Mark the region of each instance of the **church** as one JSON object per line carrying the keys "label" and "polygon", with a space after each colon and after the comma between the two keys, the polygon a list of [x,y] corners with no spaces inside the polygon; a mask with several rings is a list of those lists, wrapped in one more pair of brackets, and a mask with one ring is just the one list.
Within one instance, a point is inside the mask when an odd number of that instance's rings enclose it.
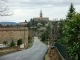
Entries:
{"label": "church", "polygon": [[36,21],[49,21],[49,17],[43,17],[43,14],[41,9],[40,11],[40,17],[34,17],[33,20]]}

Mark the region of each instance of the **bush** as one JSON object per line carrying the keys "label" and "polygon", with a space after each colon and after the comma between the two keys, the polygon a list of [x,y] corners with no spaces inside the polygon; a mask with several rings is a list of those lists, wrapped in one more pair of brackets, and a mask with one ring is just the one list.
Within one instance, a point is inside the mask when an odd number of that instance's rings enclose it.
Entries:
{"label": "bush", "polygon": [[5,45],[9,42],[6,41],[4,41],[3,44]]}
{"label": "bush", "polygon": [[22,43],[22,39],[18,39],[20,40],[17,40],[17,46],[21,45]]}
{"label": "bush", "polygon": [[13,40],[12,40],[10,44],[10,48],[11,47],[15,46],[15,44]]}

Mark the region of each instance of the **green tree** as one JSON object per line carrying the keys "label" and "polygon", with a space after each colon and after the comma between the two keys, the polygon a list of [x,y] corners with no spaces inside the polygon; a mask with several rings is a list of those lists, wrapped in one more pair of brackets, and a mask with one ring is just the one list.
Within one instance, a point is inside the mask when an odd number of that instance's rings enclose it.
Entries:
{"label": "green tree", "polygon": [[15,46],[15,44],[13,40],[12,40],[10,44],[10,48],[11,47]]}
{"label": "green tree", "polygon": [[44,43],[45,39],[45,32],[46,31],[42,32],[41,36],[40,34],[41,41],[43,41]]}
{"label": "green tree", "polygon": [[68,14],[67,15],[67,19],[71,19],[74,18],[75,14],[76,14],[75,9],[72,3],[71,3]]}
{"label": "green tree", "polygon": [[73,6],[72,2],[67,16],[65,21],[63,25],[63,30],[62,28],[63,32],[63,41],[61,38],[62,42],[62,43],[66,44],[68,46],[68,50],[70,57],[75,58],[75,60],[80,60],[80,13],[77,13],[76,15],[75,8]]}
{"label": "green tree", "polygon": [[65,39],[65,41],[62,41],[66,44],[67,44],[69,39],[67,38],[71,36],[68,32],[70,32],[68,31],[72,29],[71,26],[73,25],[72,22],[75,17],[76,14],[75,9],[72,3],[71,3],[68,14],[67,15],[66,20],[64,22],[62,30],[63,30],[63,35],[64,35],[61,40]]}
{"label": "green tree", "polygon": [[46,42],[44,41],[48,41],[49,38],[50,40],[50,34],[48,30],[46,30],[42,32],[40,36],[41,40],[41,41]]}
{"label": "green tree", "polygon": [[6,45],[6,44],[9,42],[5,41],[2,43]]}
{"label": "green tree", "polygon": [[80,54],[80,49],[79,51],[80,47],[80,14],[76,14],[74,18],[72,19],[68,19],[65,23],[63,30],[64,29],[63,31],[65,32],[63,32],[67,41],[68,49],[69,55],[74,58],[76,59],[74,60],[80,60],[79,58]]}

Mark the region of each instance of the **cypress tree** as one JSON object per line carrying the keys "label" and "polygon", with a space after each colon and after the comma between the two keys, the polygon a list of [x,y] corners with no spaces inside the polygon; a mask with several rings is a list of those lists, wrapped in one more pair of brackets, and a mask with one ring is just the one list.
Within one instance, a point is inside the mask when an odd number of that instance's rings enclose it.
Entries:
{"label": "cypress tree", "polygon": [[71,19],[74,18],[75,14],[76,14],[75,9],[72,3],[71,3],[68,14],[67,15],[67,19]]}

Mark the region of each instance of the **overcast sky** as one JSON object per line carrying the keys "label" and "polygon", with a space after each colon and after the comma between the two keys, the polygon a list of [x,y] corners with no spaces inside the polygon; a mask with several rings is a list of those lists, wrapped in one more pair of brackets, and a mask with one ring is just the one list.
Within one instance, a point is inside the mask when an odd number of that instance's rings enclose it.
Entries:
{"label": "overcast sky", "polygon": [[45,17],[49,17],[50,21],[51,20],[58,18],[57,19],[63,18],[63,20],[66,16],[70,6],[70,3],[73,3],[76,10],[76,12],[80,12],[80,0],[8,0],[6,5],[7,5],[10,10],[12,11],[13,15],[11,16],[3,16],[1,17],[0,15],[0,22],[4,21],[13,22],[22,22],[26,20],[28,21],[32,18],[35,17],[39,17],[40,11],[41,9],[43,13],[44,18]]}

